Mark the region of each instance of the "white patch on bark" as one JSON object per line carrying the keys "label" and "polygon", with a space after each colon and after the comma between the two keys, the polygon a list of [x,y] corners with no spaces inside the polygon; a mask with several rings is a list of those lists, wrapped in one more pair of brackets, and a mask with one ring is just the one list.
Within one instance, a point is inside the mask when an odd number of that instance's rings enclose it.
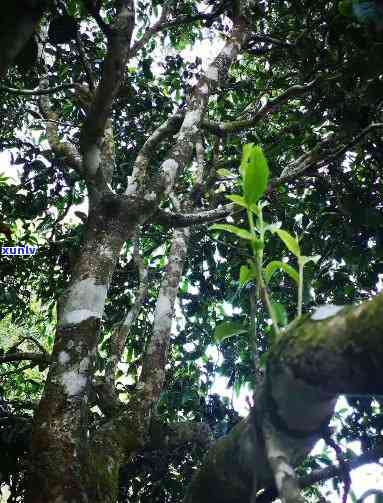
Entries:
{"label": "white patch on bark", "polygon": [[129,311],[123,322],[123,326],[130,326],[132,324],[133,318],[133,314],[132,310],[130,311]]}
{"label": "white patch on bark", "polygon": [[234,43],[229,43],[224,46],[221,52],[229,57],[231,57],[234,49]]}
{"label": "white patch on bark", "polygon": [[170,325],[169,321],[171,316],[171,312],[172,312],[170,300],[167,296],[159,296],[157,302],[155,314],[154,325],[154,330],[158,331],[167,330]]}
{"label": "white patch on bark", "polygon": [[74,396],[78,394],[82,391],[86,384],[86,377],[79,372],[75,370],[69,370],[62,375],[61,380],[65,391],[68,396]]}
{"label": "white patch on bark", "polygon": [[156,195],[155,192],[151,192],[147,194],[145,194],[144,199],[147,201],[151,202],[155,200],[156,199]]}
{"label": "white patch on bark", "polygon": [[102,318],[107,291],[107,285],[97,285],[94,278],[87,278],[72,285],[69,290],[59,325],[64,326],[72,324],[76,324],[93,317],[96,318]]}
{"label": "white patch on bark", "polygon": [[130,196],[136,193],[138,187],[137,183],[131,182],[129,182],[128,186],[125,192],[125,195]]}
{"label": "white patch on bark", "polygon": [[170,158],[170,159],[165,160],[162,165],[162,169],[166,184],[167,183],[171,183],[173,178],[174,178],[176,173],[179,166],[179,163],[174,159]]}
{"label": "white patch on bark", "polygon": [[218,80],[218,70],[216,66],[212,65],[213,66],[209,66],[206,71],[206,76],[209,80],[216,81]]}
{"label": "white patch on bark", "polygon": [[85,357],[85,358],[81,360],[79,367],[79,372],[81,373],[87,370],[89,366],[90,360],[88,357]]}
{"label": "white patch on bark", "polygon": [[67,352],[63,351],[61,351],[58,356],[58,359],[59,363],[64,365],[70,361],[70,356]]}
{"label": "white patch on bark", "polygon": [[329,304],[330,305],[325,305],[317,307],[315,309],[311,317],[312,320],[317,321],[326,319],[336,315],[336,314],[344,308],[344,306],[341,306]]}
{"label": "white patch on bark", "polygon": [[209,91],[208,85],[205,82],[200,88],[200,92],[205,95],[207,95]]}
{"label": "white patch on bark", "polygon": [[201,117],[201,111],[199,110],[192,110],[186,114],[183,124],[183,128],[187,128],[187,129],[195,127],[199,124]]}
{"label": "white patch on bark", "polygon": [[281,489],[283,486],[283,482],[286,476],[288,477],[292,477],[293,478],[295,476],[294,471],[291,466],[289,466],[286,462],[282,461],[279,464],[278,469],[275,475],[276,483],[278,489]]}
{"label": "white patch on bark", "polygon": [[88,174],[92,176],[95,175],[99,167],[101,160],[101,155],[100,148],[96,145],[95,144],[90,147],[89,147],[84,156],[84,163],[85,169]]}
{"label": "white patch on bark", "polygon": [[101,246],[99,252],[99,253],[101,256],[105,256],[107,259],[112,260],[114,257],[114,253],[112,249],[110,247],[106,246]]}

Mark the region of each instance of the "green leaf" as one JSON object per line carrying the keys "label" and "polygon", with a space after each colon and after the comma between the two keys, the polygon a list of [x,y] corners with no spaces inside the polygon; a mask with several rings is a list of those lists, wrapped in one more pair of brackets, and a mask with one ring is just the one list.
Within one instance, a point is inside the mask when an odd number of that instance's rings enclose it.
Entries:
{"label": "green leaf", "polygon": [[303,265],[305,265],[310,262],[314,262],[315,265],[319,260],[321,257],[321,255],[316,255],[314,256],[300,256],[299,258],[299,262]]}
{"label": "green leaf", "polygon": [[280,326],[286,326],[288,323],[288,319],[287,312],[283,304],[276,302],[272,302],[272,306],[277,322]]}
{"label": "green leaf", "polygon": [[240,271],[239,282],[240,286],[242,286],[247,282],[254,278],[255,277],[254,273],[248,266],[244,265],[242,267],[241,265]]}
{"label": "green leaf", "polygon": [[248,328],[241,323],[237,322],[227,321],[229,322],[224,322],[216,326],[214,333],[214,339],[216,343],[220,343],[224,341],[224,340],[233,336],[239,335],[248,331]]}
{"label": "green leaf", "polygon": [[243,177],[244,171],[246,166],[249,162],[250,157],[252,148],[254,147],[254,143],[251,143],[243,145],[242,160],[241,158],[240,171],[240,172]]}
{"label": "green leaf", "polygon": [[300,257],[301,253],[299,244],[297,239],[292,236],[286,231],[282,229],[275,229],[275,232],[284,243],[291,253],[293,253],[296,257]]}
{"label": "green leaf", "polygon": [[267,285],[272,277],[274,273],[278,270],[282,270],[288,274],[298,285],[299,283],[299,275],[297,271],[291,266],[281,261],[271,261],[264,269],[264,277]]}
{"label": "green leaf", "polygon": [[187,293],[188,291],[189,282],[187,280],[183,280],[180,285],[180,291],[183,293]]}
{"label": "green leaf", "polygon": [[243,185],[244,198],[248,206],[251,207],[256,204],[259,199],[263,196],[267,188],[269,175],[269,170],[267,161],[260,146],[256,146],[252,144],[244,145],[243,152],[243,156],[241,166]]}
{"label": "green leaf", "polygon": [[234,174],[227,169],[223,168],[217,170],[217,174],[221,177],[228,178],[233,178],[234,176]]}
{"label": "green leaf", "polygon": [[240,228],[233,225],[227,224],[215,224],[210,227],[211,230],[223,230],[234,234],[243,239],[254,241],[255,238],[253,236],[250,232],[245,229]]}
{"label": "green leaf", "polygon": [[248,208],[248,206],[246,203],[246,202],[243,197],[235,194],[233,195],[227,195],[226,198],[232,201],[238,205],[244,207],[244,208]]}

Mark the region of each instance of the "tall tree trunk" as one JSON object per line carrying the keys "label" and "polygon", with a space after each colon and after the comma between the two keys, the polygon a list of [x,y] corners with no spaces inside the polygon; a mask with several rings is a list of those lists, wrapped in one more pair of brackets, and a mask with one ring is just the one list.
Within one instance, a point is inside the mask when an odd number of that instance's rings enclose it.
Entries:
{"label": "tall tree trunk", "polygon": [[[84,491],[83,468],[87,443],[87,422],[89,394],[99,336],[100,325],[107,293],[113,271],[123,243],[134,231],[136,221],[133,217],[130,223],[122,218],[117,198],[110,197],[101,202],[100,206],[90,215],[82,245],[72,275],[70,285],[59,300],[58,323],[52,359],[43,395],[35,418],[32,437],[30,471],[26,501],[30,503],[51,503],[55,501],[89,501]],[[110,218],[111,212],[115,212],[115,216]]]}

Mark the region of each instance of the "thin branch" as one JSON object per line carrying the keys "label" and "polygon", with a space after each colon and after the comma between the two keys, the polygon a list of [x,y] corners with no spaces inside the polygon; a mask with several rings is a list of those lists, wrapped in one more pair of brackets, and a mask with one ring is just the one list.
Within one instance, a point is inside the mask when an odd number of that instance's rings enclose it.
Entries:
{"label": "thin branch", "polygon": [[42,353],[46,353],[46,351],[45,349],[42,345],[35,337],[31,336],[24,336],[15,344],[8,349],[8,353],[10,353],[16,350],[22,343],[26,341],[30,341],[34,343],[40,350]]}
{"label": "thin branch", "polygon": [[348,151],[354,147],[372,130],[376,129],[383,128],[383,123],[371,123],[355,136],[355,138],[345,145],[340,147],[340,148],[330,154],[330,156],[325,160],[326,164],[340,157]]}
{"label": "thin branch", "polygon": [[[378,489],[370,489],[366,491],[362,494],[362,495],[357,501],[357,503],[363,503],[369,496],[373,496],[374,495],[383,497],[383,491]],[[378,499],[377,497],[375,501],[379,500]]]}
{"label": "thin branch", "polygon": [[236,120],[228,122],[203,121],[203,127],[216,134],[223,135],[229,132],[252,128],[263,118],[269,113],[275,112],[278,106],[286,102],[290,99],[299,97],[311,90],[322,77],[323,76],[318,76],[317,78],[307,84],[301,85],[293,85],[278,96],[268,99],[264,105],[259,109],[251,119]]}
{"label": "thin branch", "polygon": [[135,57],[138,52],[146,45],[152,36],[162,30],[165,23],[171,7],[171,2],[168,2],[163,5],[161,14],[157,22],[154,23],[154,25],[147,29],[142,38],[134,43],[130,50],[130,56]]}
{"label": "thin branch", "polygon": [[[333,136],[326,138],[311,151],[304,154],[285,170],[280,177],[275,178],[270,181],[270,186],[274,187],[291,180],[297,179],[310,169],[315,167],[318,169],[339,157],[349,150],[362,140],[366,134],[372,130],[383,127],[383,123],[373,123],[365,128],[352,140],[346,146],[342,146],[332,152],[324,159],[320,159],[320,153],[324,148],[328,148],[329,143],[334,141]],[[185,214],[177,212],[170,212],[165,210],[159,209],[154,218],[158,223],[175,227],[181,227],[194,225],[198,225],[215,221],[226,217],[234,213],[235,210],[242,211],[238,206],[232,203],[227,205],[222,208],[197,213]]]}
{"label": "thin branch", "polygon": [[148,28],[141,39],[135,42],[130,51],[132,57],[136,56],[137,52],[145,46],[152,36],[160,32],[176,26],[187,25],[199,21],[208,21],[214,19],[223,13],[225,9],[225,2],[222,2],[211,14],[205,14],[201,13],[194,16],[186,15],[181,15],[171,20],[167,21],[167,17],[171,10],[171,6],[172,2],[168,2],[164,4],[159,20],[151,27]]}
{"label": "thin branch", "polygon": [[187,214],[176,212],[170,212],[165,210],[159,209],[154,218],[156,222],[174,227],[186,227],[194,225],[198,225],[215,221],[225,218],[235,212],[235,210],[241,211],[235,203],[231,203],[221,208],[219,208],[198,213],[193,213]]}
{"label": "thin branch", "polygon": [[18,362],[22,361],[29,360],[35,364],[41,364],[39,363],[48,364],[49,360],[46,353],[42,353],[20,352],[14,353],[7,353],[3,355],[0,355],[0,363],[5,363]]}
{"label": "thin branch", "polygon": [[348,143],[330,151],[324,159],[320,154],[323,149],[328,150],[329,143],[335,143],[335,139],[333,135],[323,140],[309,152],[304,154],[299,158],[288,166],[282,171],[281,176],[272,180],[270,184],[273,187],[291,180],[299,178],[312,169],[318,169],[326,167],[332,162],[339,158],[348,151],[357,145],[371,130],[383,128],[383,123],[373,123],[366,127]]}
{"label": "thin branch", "polygon": [[[344,467],[339,465],[331,465],[324,468],[313,470],[310,474],[300,477],[298,480],[300,488],[303,489],[310,487],[315,484],[323,482],[337,476],[341,476],[344,470]],[[383,457],[383,445],[380,445],[375,448],[368,451],[358,456],[354,456],[350,461],[344,461],[347,470],[351,471],[360,467],[366,464],[377,462],[381,458]],[[256,503],[269,503],[277,498],[278,494],[275,487],[270,487],[263,492],[256,500]]]}
{"label": "thin branch", "polygon": [[114,386],[115,375],[118,363],[120,362],[125,348],[127,338],[133,326],[137,319],[148,292],[148,268],[145,266],[144,261],[140,254],[138,238],[137,235],[134,240],[133,259],[138,269],[139,275],[139,286],[134,304],[130,309],[124,319],[113,331],[110,341],[111,356],[106,367],[105,376],[107,382],[110,386]]}
{"label": "thin branch", "polygon": [[31,90],[11,87],[3,85],[0,85],[0,90],[11,93],[16,95],[25,96],[40,96],[54,94],[60,91],[75,88],[76,84],[72,83],[70,84],[64,84],[51,88],[48,87],[35,89]]}
{"label": "thin branch", "polygon": [[132,174],[129,180],[128,187],[126,191],[126,195],[130,195],[138,190],[139,187],[143,187],[147,169],[150,161],[156,153],[156,147],[166,138],[177,132],[181,124],[184,115],[180,113],[176,113],[165,121],[165,122],[154,131],[146,141],[139,152],[134,162]]}
{"label": "thin branch", "polygon": [[[299,481],[301,488],[305,488],[317,483],[327,480],[336,476],[340,476],[344,472],[344,467],[339,465],[332,465],[322,469],[318,469],[313,471],[309,474],[300,478]],[[375,448],[368,451],[358,456],[353,457],[350,461],[343,461],[348,470],[353,470],[366,464],[376,462],[383,457],[383,445],[380,445]]]}

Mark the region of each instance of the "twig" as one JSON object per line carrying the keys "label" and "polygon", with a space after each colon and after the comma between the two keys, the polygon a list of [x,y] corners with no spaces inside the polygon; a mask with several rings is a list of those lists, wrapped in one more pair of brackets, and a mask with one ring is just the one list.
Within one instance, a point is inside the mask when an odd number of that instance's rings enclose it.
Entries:
{"label": "twig", "polygon": [[60,91],[69,89],[73,89],[76,85],[74,82],[70,84],[64,84],[51,88],[48,87],[44,88],[40,88],[31,90],[18,88],[14,88],[4,85],[0,85],[0,90],[2,90],[14,94],[24,96],[32,96],[34,95],[39,96],[53,94]]}

